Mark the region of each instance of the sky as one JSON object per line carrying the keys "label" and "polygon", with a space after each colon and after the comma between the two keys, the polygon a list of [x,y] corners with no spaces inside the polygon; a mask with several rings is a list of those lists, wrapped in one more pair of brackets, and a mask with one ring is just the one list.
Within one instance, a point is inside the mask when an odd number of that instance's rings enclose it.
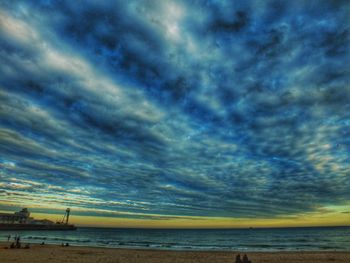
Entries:
{"label": "sky", "polygon": [[0,211],[15,211],[26,206],[38,218],[59,218],[69,206],[72,211],[71,222],[81,225],[128,227],[215,227],[350,225],[350,3],[346,1],[259,1],[190,0],[70,1],[4,1],[0,5]]}

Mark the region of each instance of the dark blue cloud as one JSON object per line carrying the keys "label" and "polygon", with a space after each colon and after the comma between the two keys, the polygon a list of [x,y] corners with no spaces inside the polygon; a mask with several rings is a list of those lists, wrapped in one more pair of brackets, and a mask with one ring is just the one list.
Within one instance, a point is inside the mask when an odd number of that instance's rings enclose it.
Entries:
{"label": "dark blue cloud", "polygon": [[0,96],[0,198],[2,207],[30,205],[42,200],[43,208],[71,206],[89,213],[122,216],[152,219],[154,215],[248,217],[262,218],[303,213],[329,205],[344,205],[350,198],[350,152],[349,27],[349,4],[345,1],[295,1],[291,3],[279,1],[128,1],[110,1],[102,3],[91,1],[18,1],[1,3],[0,54],[1,59]]}

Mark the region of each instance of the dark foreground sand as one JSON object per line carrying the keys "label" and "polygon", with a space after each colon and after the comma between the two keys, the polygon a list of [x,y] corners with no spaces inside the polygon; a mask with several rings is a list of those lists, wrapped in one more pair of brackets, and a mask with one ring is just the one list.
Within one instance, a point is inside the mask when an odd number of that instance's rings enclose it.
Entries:
{"label": "dark foreground sand", "polygon": [[[170,262],[175,263],[210,263],[215,263],[234,262],[236,253],[232,252],[198,252],[170,251],[127,249],[93,248],[87,247],[62,247],[55,245],[31,245],[31,249],[5,249],[8,244],[1,243],[0,246],[0,262],[5,263],[9,262],[14,263],[59,263],[79,263],[134,263],[138,262],[143,263],[166,263]],[[260,263],[264,262],[279,263],[286,263],[337,262],[350,263],[350,251],[348,252],[289,252],[267,253],[247,253],[252,263]]]}

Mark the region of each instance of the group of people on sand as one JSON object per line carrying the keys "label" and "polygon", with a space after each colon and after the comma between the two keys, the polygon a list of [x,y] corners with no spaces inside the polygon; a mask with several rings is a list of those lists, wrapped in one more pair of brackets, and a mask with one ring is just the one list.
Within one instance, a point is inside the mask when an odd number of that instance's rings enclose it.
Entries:
{"label": "group of people on sand", "polygon": [[[30,248],[30,244],[28,242],[23,248],[21,242],[21,238],[20,236],[16,234],[13,238],[14,242],[11,243],[10,248],[13,249],[18,248],[22,248],[29,249]],[[70,246],[69,243],[62,243],[61,245],[62,247],[66,247]],[[11,235],[8,235],[7,237],[7,241],[10,242],[11,240]],[[39,245],[45,245],[45,242],[43,242]],[[8,248],[7,246],[6,248]]]}
{"label": "group of people on sand", "polygon": [[243,257],[242,260],[240,255],[239,253],[236,257],[235,263],[252,263],[248,258],[246,254],[245,253]]}
{"label": "group of people on sand", "polygon": [[[18,248],[18,249],[21,248],[22,244],[21,243],[21,239],[19,235],[15,235],[14,238],[14,242],[11,243],[10,247],[11,249]],[[24,247],[25,249],[29,249],[30,248],[29,244],[27,244]],[[8,242],[10,241],[11,237],[11,235],[8,235],[7,238]]]}

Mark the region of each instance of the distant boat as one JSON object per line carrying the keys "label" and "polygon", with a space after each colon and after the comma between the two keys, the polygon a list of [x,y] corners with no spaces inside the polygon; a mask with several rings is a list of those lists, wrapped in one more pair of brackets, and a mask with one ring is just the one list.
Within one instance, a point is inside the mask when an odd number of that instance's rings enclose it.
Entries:
{"label": "distant boat", "polygon": [[69,220],[70,210],[68,207],[61,221],[55,222],[46,219],[40,220],[30,217],[30,213],[27,208],[23,208],[21,211],[13,213],[14,214],[8,213],[0,213],[0,230],[75,230],[78,228],[74,225],[68,223]]}

